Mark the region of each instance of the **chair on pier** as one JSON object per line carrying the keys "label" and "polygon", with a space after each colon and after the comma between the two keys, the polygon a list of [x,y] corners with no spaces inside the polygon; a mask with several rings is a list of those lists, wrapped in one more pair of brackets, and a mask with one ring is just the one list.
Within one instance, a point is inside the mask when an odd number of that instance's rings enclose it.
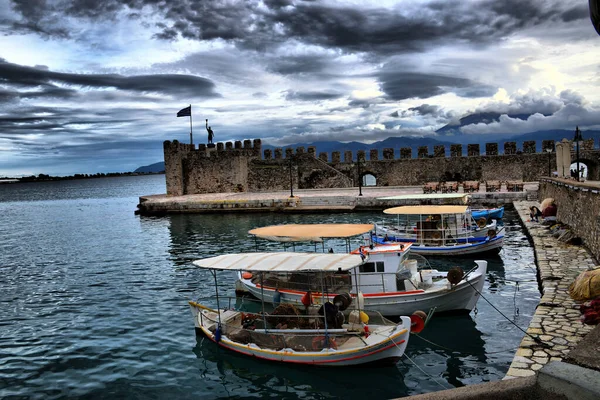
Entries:
{"label": "chair on pier", "polygon": [[524,185],[522,181],[506,181],[506,185],[508,193],[509,192],[522,192],[523,190]]}
{"label": "chair on pier", "polygon": [[492,181],[486,181],[486,192],[499,192],[501,188],[501,181],[498,181],[494,180]]}
{"label": "chair on pier", "polygon": [[423,188],[423,192],[424,194],[433,193],[437,193],[440,189],[440,184],[437,182],[428,182],[424,184]]}
{"label": "chair on pier", "polygon": [[458,182],[443,182],[441,186],[442,193],[454,193],[458,192],[458,188],[459,186]]}
{"label": "chair on pier", "polygon": [[480,185],[479,181],[465,181],[463,184],[463,188],[465,193],[468,193],[479,192],[480,186]]}

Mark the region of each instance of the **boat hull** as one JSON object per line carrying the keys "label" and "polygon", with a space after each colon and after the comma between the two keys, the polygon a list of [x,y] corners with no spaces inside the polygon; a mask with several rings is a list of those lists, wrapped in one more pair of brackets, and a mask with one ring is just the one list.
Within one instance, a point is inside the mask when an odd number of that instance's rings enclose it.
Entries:
{"label": "boat hull", "polygon": [[[473,241],[465,243],[458,242],[456,243],[437,246],[428,244],[426,245],[415,242],[412,243],[411,252],[425,256],[455,256],[478,255],[485,253],[497,254],[502,248],[504,236],[502,234],[491,238],[474,238]],[[372,236],[372,241],[377,244],[381,244],[388,243],[378,236]],[[410,239],[400,238],[391,238],[391,240],[406,241],[410,242]]]}
{"label": "boat hull", "polygon": [[486,209],[476,210],[472,210],[471,213],[472,217],[477,220],[478,219],[484,217],[488,219],[502,219],[503,217],[504,211],[504,207],[499,207],[501,208]]}
{"label": "boat hull", "polygon": [[[218,341],[215,335],[203,322],[201,316],[205,311],[190,303],[197,333],[202,334],[219,346],[228,350],[254,358],[275,362],[294,364],[329,366],[349,366],[369,363],[394,362],[398,361],[405,352],[409,336],[411,322],[409,318],[404,316],[399,324],[392,328],[388,336],[381,340],[366,339],[367,345],[348,349],[338,349],[326,348],[320,351],[295,351],[289,348],[278,350],[262,348],[253,343],[243,344],[234,341],[223,335]],[[373,327],[376,332],[378,327]]]}
{"label": "boat hull", "polygon": [[[422,289],[400,292],[376,293],[369,293],[363,294],[364,302],[364,309],[376,311],[387,317],[398,317],[402,315],[409,315],[418,310],[428,311],[434,308],[436,312],[459,311],[469,312],[474,308],[479,298],[485,282],[485,276],[487,269],[487,262],[479,267],[458,284],[451,288],[447,287],[442,289],[429,292]],[[256,286],[251,279],[245,279],[239,274],[237,283],[253,296],[268,303],[273,303],[276,291],[274,288]],[[278,294],[282,303],[290,303],[302,307],[302,297],[306,292],[278,288]],[[323,296],[319,294],[313,294],[312,301],[317,305],[323,301]],[[334,299],[335,293],[324,297],[330,301]]]}

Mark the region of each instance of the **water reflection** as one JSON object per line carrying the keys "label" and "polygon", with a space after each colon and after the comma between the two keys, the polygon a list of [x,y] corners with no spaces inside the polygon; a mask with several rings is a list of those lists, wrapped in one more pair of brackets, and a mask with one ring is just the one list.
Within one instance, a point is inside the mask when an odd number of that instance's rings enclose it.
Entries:
{"label": "water reflection", "polygon": [[394,366],[385,366],[353,367],[348,368],[306,367],[284,364],[276,364],[267,361],[252,359],[221,348],[207,339],[197,335],[197,342],[193,351],[200,361],[199,378],[208,383],[220,386],[220,397],[243,397],[258,393],[263,397],[288,397],[312,399],[335,398],[354,399],[377,398],[392,398],[406,395],[408,389],[404,384],[404,378],[400,370]]}

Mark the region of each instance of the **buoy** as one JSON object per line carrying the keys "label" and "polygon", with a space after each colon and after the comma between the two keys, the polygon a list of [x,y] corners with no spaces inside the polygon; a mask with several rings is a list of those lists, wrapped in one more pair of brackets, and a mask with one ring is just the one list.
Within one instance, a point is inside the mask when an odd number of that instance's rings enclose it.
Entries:
{"label": "buoy", "polygon": [[364,296],[362,292],[360,291],[359,291],[356,297],[356,305],[357,309],[361,310],[364,309]]}
{"label": "buoy", "polygon": [[491,238],[495,237],[497,233],[496,230],[492,229],[491,228],[488,232],[488,237]]}
{"label": "buoy", "polygon": [[454,285],[458,284],[463,278],[464,277],[464,273],[462,269],[457,266],[450,269],[447,274],[447,278],[450,283]]}
{"label": "buoy", "polygon": [[485,227],[487,224],[487,219],[485,217],[481,217],[477,222],[477,225],[481,228]]}
{"label": "buoy", "polygon": [[333,300],[333,303],[337,306],[338,306],[339,310],[342,311],[346,310],[351,303],[352,302],[352,298],[350,294],[348,293],[343,293],[336,295]]}
{"label": "buoy", "polygon": [[360,321],[364,324],[368,324],[369,320],[369,318],[368,314],[363,311],[360,311]]}
{"label": "buoy", "polygon": [[242,278],[247,280],[252,278],[252,276],[253,276],[251,272],[247,272],[247,271],[242,273]]}
{"label": "buoy", "polygon": [[417,333],[421,332],[424,328],[425,323],[424,319],[421,318],[421,316],[415,313],[410,316],[411,322],[411,327],[410,329],[411,333]]}
{"label": "buoy", "polygon": [[305,307],[309,307],[312,303],[312,297],[310,293],[311,292],[306,292],[301,298],[301,302]]}
{"label": "buoy", "polygon": [[413,314],[413,315],[417,315],[421,317],[424,321],[427,319],[427,315],[424,311],[418,310],[416,310]]}

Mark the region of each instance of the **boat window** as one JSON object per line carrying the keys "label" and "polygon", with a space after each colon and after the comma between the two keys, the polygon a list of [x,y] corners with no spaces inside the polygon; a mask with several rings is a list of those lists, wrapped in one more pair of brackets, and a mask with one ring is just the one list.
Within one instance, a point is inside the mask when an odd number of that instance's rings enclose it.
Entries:
{"label": "boat window", "polygon": [[376,261],[376,266],[377,272],[384,272],[384,262],[382,261],[378,261],[377,263]]}
{"label": "boat window", "polygon": [[366,273],[375,272],[375,263],[371,262],[369,262],[362,264],[359,268],[359,270],[362,274],[363,272]]}

